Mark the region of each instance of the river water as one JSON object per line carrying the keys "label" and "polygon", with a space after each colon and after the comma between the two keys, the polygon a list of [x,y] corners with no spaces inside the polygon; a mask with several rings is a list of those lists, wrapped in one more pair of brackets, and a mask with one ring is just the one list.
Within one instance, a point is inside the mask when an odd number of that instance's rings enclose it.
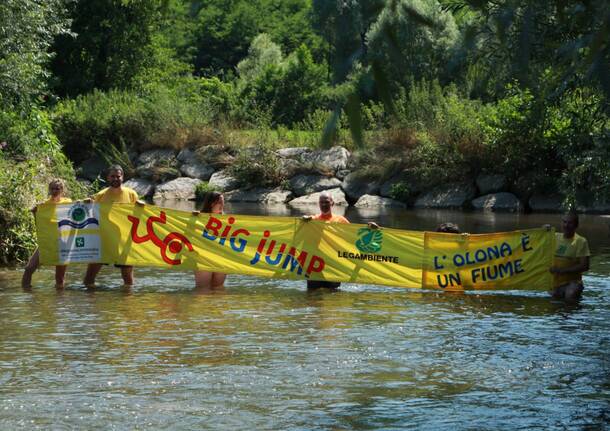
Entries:
{"label": "river water", "polygon": [[[108,267],[98,278],[99,289],[87,293],[81,283],[83,266],[69,268],[67,289],[57,293],[53,287],[53,271],[45,268],[34,275],[34,290],[25,293],[19,286],[21,270],[0,269],[0,429],[253,429],[352,430],[445,429],[484,430],[509,429],[606,429],[610,417],[610,217],[582,216],[580,232],[588,238],[593,256],[582,301],[574,306],[551,300],[545,292],[510,291],[457,294],[365,285],[343,285],[341,292],[307,292],[301,282],[230,275],[224,291],[211,294],[193,291],[193,274],[136,268],[137,286],[128,291],[121,289],[119,272]],[[432,230],[441,221],[456,221],[464,231],[476,233],[534,227],[548,222],[559,225],[560,216],[401,210],[361,213],[352,209],[346,214],[354,223],[374,220],[383,225],[416,230]],[[236,205],[227,210],[244,214],[299,215],[287,209]]]}

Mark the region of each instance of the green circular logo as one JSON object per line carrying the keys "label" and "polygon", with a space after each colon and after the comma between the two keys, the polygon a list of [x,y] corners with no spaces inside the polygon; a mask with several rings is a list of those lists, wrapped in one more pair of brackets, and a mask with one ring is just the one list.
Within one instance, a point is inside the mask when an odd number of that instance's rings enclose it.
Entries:
{"label": "green circular logo", "polygon": [[86,216],[86,212],[84,208],[82,207],[75,207],[71,212],[70,216],[73,221],[77,222],[81,222],[85,220]]}
{"label": "green circular logo", "polygon": [[382,245],[383,235],[381,231],[377,230],[370,229],[366,227],[359,229],[358,233],[360,237],[355,244],[358,249],[362,252],[371,253],[375,253],[381,250]]}

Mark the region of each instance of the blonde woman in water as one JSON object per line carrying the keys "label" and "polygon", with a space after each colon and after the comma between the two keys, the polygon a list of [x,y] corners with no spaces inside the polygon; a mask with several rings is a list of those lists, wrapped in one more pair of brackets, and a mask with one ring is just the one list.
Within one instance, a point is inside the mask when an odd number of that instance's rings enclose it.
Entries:
{"label": "blonde woman in water", "polygon": [[[214,272],[199,270],[194,271],[195,281],[195,287],[198,289],[202,289],[206,290],[211,289],[222,289],[224,286],[224,282],[226,278],[226,274],[218,272]],[[204,197],[203,207],[201,212],[213,214],[222,214],[224,209],[224,198],[222,194],[218,192],[213,191],[206,193],[205,198]]]}
{"label": "blonde woman in water", "polygon": [[[53,205],[73,202],[69,198],[65,197],[65,187],[64,182],[60,179],[53,179],[48,186],[49,199],[42,204],[51,204]],[[38,247],[29,260],[25,268],[22,278],[22,287],[25,289],[31,289],[32,274],[36,271],[40,264],[40,253]],[[59,265],[55,267],[55,272],[56,288],[60,289],[64,287],[65,275],[67,267],[66,265]],[[32,211],[36,216],[37,207],[33,207]]]}

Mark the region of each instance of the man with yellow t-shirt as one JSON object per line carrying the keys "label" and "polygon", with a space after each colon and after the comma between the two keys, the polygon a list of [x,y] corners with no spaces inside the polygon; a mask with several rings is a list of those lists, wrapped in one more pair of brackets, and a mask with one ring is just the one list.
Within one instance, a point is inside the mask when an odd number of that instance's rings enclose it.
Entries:
{"label": "man with yellow t-shirt", "polygon": [[[123,186],[123,170],[121,166],[117,165],[113,165],[108,169],[107,176],[108,187],[95,194],[88,201],[93,201],[97,203],[142,203],[138,200],[138,196],[134,189]],[[99,263],[93,263],[88,265],[84,281],[85,287],[93,287],[95,283],[95,279],[103,265]],[[130,286],[134,284],[133,271],[133,266],[121,265],[115,265],[120,268],[123,280],[126,286]]]}
{"label": "man with yellow t-shirt", "polygon": [[552,293],[553,297],[573,301],[579,298],[584,288],[582,281],[582,273],[589,270],[589,265],[590,253],[587,240],[575,232],[578,227],[579,221],[578,214],[572,211],[564,215],[562,222],[562,233],[556,233],[556,249],[553,267],[549,270],[554,276],[554,287]]}

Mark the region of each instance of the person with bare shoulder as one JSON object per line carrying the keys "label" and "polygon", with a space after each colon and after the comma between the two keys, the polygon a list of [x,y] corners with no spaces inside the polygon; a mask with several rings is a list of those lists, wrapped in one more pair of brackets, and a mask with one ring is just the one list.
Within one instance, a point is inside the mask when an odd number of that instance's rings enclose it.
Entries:
{"label": "person with bare shoulder", "polygon": [[[71,203],[71,199],[65,197],[65,183],[60,179],[54,179],[49,183],[48,187],[49,199],[42,204],[49,204],[53,205]],[[36,271],[40,264],[40,250],[37,248],[30,258],[25,268],[22,278],[22,285],[23,289],[31,289],[31,285],[33,273]],[[67,267],[66,265],[57,265],[55,268],[55,272],[56,288],[60,289],[64,287],[65,279],[65,275]],[[37,212],[37,207],[32,208],[35,217]]]}
{"label": "person with bare shoulder", "polygon": [[[332,211],[334,205],[334,201],[331,195],[326,192],[322,192],[319,196],[318,205],[319,203],[320,214],[303,216],[302,219],[305,221],[315,220],[327,223],[350,223],[344,216],[333,214]],[[341,283],[337,282],[325,281],[307,280],[307,289],[310,290],[322,288],[327,288],[333,290],[337,290],[340,286]]]}
{"label": "person with bare shoulder", "polygon": [[[194,271],[195,281],[195,288],[201,290],[218,290],[223,288],[226,277],[224,273],[199,270]],[[202,212],[212,214],[223,214],[224,208],[224,197],[221,193],[214,191],[207,192],[204,198]],[[196,215],[200,213],[195,212]]]}
{"label": "person with bare shoulder", "polygon": [[[93,195],[91,198],[84,200],[88,203],[92,202],[101,203],[134,203],[140,205],[145,205],[138,198],[137,192],[130,188],[123,186],[124,172],[121,166],[114,165],[107,169],[107,181],[110,186]],[[100,263],[92,263],[88,265],[84,281],[86,287],[91,288],[95,286],[95,280],[103,265]],[[134,283],[133,266],[125,265],[114,265],[120,269],[125,286],[132,286]]]}
{"label": "person with bare shoulder", "polygon": [[579,223],[579,219],[578,214],[574,211],[570,211],[562,217],[562,233],[556,233],[556,246],[554,263],[550,270],[554,277],[553,288],[551,293],[554,298],[570,301],[577,301],[580,297],[584,288],[582,281],[582,273],[589,271],[590,259],[590,252],[587,240],[583,237],[576,233]]}
{"label": "person with bare shoulder", "polygon": [[443,233],[461,234],[460,228],[457,224],[450,222],[445,222],[447,223],[442,223],[437,226],[436,232]]}

